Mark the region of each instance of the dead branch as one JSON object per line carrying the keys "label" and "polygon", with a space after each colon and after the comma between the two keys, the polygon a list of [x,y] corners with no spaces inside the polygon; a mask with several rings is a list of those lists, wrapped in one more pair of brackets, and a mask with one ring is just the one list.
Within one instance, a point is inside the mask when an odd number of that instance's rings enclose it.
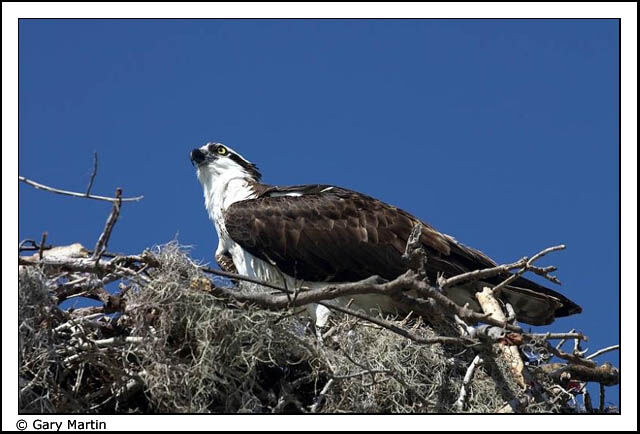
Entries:
{"label": "dead branch", "polygon": [[587,413],[593,413],[593,407],[591,397],[586,387],[586,382],[583,388],[583,400]]}
{"label": "dead branch", "polygon": [[[281,309],[293,306],[300,306],[312,303],[322,304],[321,301],[358,294],[378,294],[390,296],[395,296],[404,290],[415,290],[426,299],[434,299],[447,312],[458,315],[463,318],[474,323],[483,322],[517,332],[523,331],[520,327],[475,312],[465,306],[460,306],[447,297],[434,287],[416,277],[414,270],[409,270],[390,282],[382,282],[378,276],[373,276],[358,282],[342,284],[331,284],[325,287],[300,292],[294,303],[285,295],[262,293],[251,293],[218,287],[214,289],[243,302],[252,302],[266,308],[275,309]],[[237,274],[207,269],[206,272],[243,281],[254,283],[286,293],[290,291],[285,288]],[[326,306],[335,309],[333,305]]]}
{"label": "dead branch", "polygon": [[[49,269],[62,270],[73,272],[96,273],[105,276],[111,273],[124,277],[137,277],[143,279],[147,279],[143,276],[136,274],[149,259],[143,255],[134,255],[114,258],[110,260],[100,259],[96,261],[92,258],[86,257],[86,250],[81,245],[75,244],[84,249],[84,257],[43,256],[42,261],[32,257],[18,257],[18,264],[21,266],[42,266]],[[119,265],[126,262],[127,266]],[[71,247],[74,245],[64,247],[66,248]]]}
{"label": "dead branch", "polygon": [[[429,345],[438,343],[445,344],[460,344],[473,345],[473,341],[467,339],[450,337],[423,338],[390,323],[378,317],[369,316],[363,312],[325,302],[323,301],[347,295],[369,293],[377,293],[386,294],[397,290],[396,286],[400,284],[394,281],[378,285],[370,283],[379,279],[375,276],[352,284],[332,285],[326,293],[324,288],[301,293],[296,300],[290,300],[284,295],[270,294],[239,291],[235,289],[216,286],[209,281],[205,290],[213,295],[244,302],[253,303],[263,308],[271,310],[281,310],[290,307],[302,306],[313,302],[342,313],[373,323],[420,344]],[[278,288],[284,292],[293,293],[293,291],[283,288]],[[239,275],[235,277],[242,281],[244,276]],[[204,282],[198,282],[197,287]],[[308,298],[300,298],[307,295],[308,293]]]}
{"label": "dead branch", "polygon": [[40,247],[38,252],[38,256],[41,261],[43,257],[43,247],[45,244],[45,243],[47,236],[47,232],[43,232],[41,240]]}
{"label": "dead branch", "polygon": [[525,267],[527,259],[526,257],[513,263],[501,265],[491,268],[476,270],[451,277],[443,280],[440,284],[441,288],[445,289],[451,287],[460,285],[460,284],[484,279],[497,276],[505,273],[513,269]]}
{"label": "dead branch", "polygon": [[550,363],[552,364],[543,365],[539,367],[550,375],[555,380],[561,384],[566,383],[571,379],[586,382],[596,382],[606,386],[610,386],[619,384],[619,371],[609,363],[605,363],[599,366],[589,366],[574,364]]}
{"label": "dead branch", "polygon": [[[517,345],[510,345],[503,343],[498,346],[503,357],[510,369],[515,379],[522,388],[526,390],[526,382],[524,376],[524,363],[520,355],[519,350]],[[494,297],[494,291],[486,286],[482,291],[476,293],[476,297],[484,312],[499,321],[506,323],[506,318],[499,303]]]}
{"label": "dead branch", "polygon": [[402,328],[396,326],[387,321],[361,313],[357,311],[326,303],[319,303],[330,309],[358,318],[365,320],[392,331],[397,334],[407,338],[419,344],[428,345],[436,344],[438,343],[443,344],[474,345],[476,342],[463,338],[440,336],[432,338],[424,338],[416,335]]}
{"label": "dead branch", "polygon": [[[36,182],[18,175],[19,181],[32,186],[37,189],[48,191],[53,193],[65,195],[75,197],[85,198],[105,201],[114,202],[118,201],[118,198],[107,197],[75,192],[64,190],[59,189],[47,186]],[[138,197],[125,198],[121,198],[121,202],[138,201],[144,198],[144,196],[136,196]]]}
{"label": "dead branch", "polygon": [[619,350],[621,346],[617,345],[613,345],[599,350],[590,355],[586,357],[587,361],[597,357],[610,351]]}
{"label": "dead branch", "polygon": [[467,306],[460,306],[454,302],[436,288],[423,281],[419,281],[412,279],[409,283],[412,289],[416,290],[418,294],[426,298],[432,298],[443,308],[445,312],[451,315],[457,315],[462,319],[472,324],[480,322],[503,328],[514,332],[521,333],[522,329],[518,326],[509,323],[505,321],[501,321],[491,317],[489,314],[481,314],[474,311]]}
{"label": "dead branch", "polygon": [[483,359],[477,354],[474,359],[468,368],[464,377],[462,387],[461,386],[459,397],[455,404],[457,411],[462,412],[464,408],[467,398],[469,385],[474,372],[477,367],[478,366],[483,363]]}
{"label": "dead branch", "polygon": [[97,152],[94,151],[94,164],[92,174],[91,173],[90,179],[85,196],[89,196],[92,187],[96,176],[97,175],[98,161],[98,156]]}
{"label": "dead branch", "polygon": [[501,290],[512,282],[514,281],[527,271],[531,271],[557,284],[561,283],[556,277],[548,274],[550,272],[555,271],[555,267],[540,268],[533,265],[534,262],[549,253],[556,251],[565,249],[565,245],[560,245],[556,246],[550,247],[539,252],[529,259],[527,259],[524,266],[517,272],[493,288],[493,292],[494,296],[498,296]]}
{"label": "dead branch", "polygon": [[584,341],[588,341],[588,337],[581,333],[573,331],[574,332],[562,333],[553,333],[549,332],[545,333],[524,333],[523,335],[533,338],[537,337],[549,340],[562,339],[560,340],[573,339],[579,339]]}
{"label": "dead branch", "polygon": [[[547,350],[555,356],[562,359],[566,360],[574,364],[582,365],[588,367],[595,367],[596,363],[583,357],[579,355],[567,353],[558,348],[554,347],[547,342],[546,341],[546,346]],[[524,335],[525,340],[526,342],[529,338]]]}
{"label": "dead branch", "polygon": [[111,212],[106,222],[104,231],[103,231],[98,240],[94,249],[93,259],[99,259],[104,251],[105,251],[114,226],[119,216],[122,200],[122,190],[119,188],[117,188],[115,193],[116,201],[113,202],[113,207]]}
{"label": "dead branch", "polygon": [[499,265],[489,269],[476,270],[451,277],[440,282],[440,286],[444,289],[472,281],[476,281],[504,274],[514,269],[521,269],[518,273],[512,275],[504,282],[497,286],[498,290],[507,285],[527,271],[533,272],[555,283],[560,284],[559,280],[554,276],[547,274],[558,269],[552,266],[542,268],[534,266],[533,262],[545,255],[551,252],[564,249],[565,245],[560,245],[545,249],[534,255],[531,259],[524,257],[514,263]]}
{"label": "dead branch", "polygon": [[317,413],[319,409],[322,405],[325,398],[329,390],[332,386],[335,380],[332,378],[330,378],[316,398],[314,403],[311,407],[310,411],[312,412],[310,413]]}

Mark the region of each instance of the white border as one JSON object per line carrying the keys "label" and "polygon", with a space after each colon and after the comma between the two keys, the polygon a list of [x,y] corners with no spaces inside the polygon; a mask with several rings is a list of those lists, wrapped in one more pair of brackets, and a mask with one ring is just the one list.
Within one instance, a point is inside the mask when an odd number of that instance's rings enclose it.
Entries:
{"label": "white border", "polygon": [[[16,334],[17,314],[15,247],[17,243],[17,101],[17,18],[105,17],[188,18],[194,17],[255,18],[319,17],[326,18],[393,17],[416,18],[486,18],[515,17],[622,18],[622,205],[622,305],[624,309],[622,328],[622,416],[515,416],[519,419],[500,419],[497,415],[475,416],[379,416],[317,416],[317,420],[302,416],[99,416],[92,419],[107,421],[109,430],[168,430],[188,428],[198,430],[240,429],[287,430],[322,429],[326,430],[353,429],[381,430],[386,429],[438,429],[511,430],[515,426],[524,428],[586,430],[637,430],[637,315],[634,311],[637,303],[637,3],[214,3],[2,3],[2,140],[2,202],[3,206],[2,231],[3,306],[2,359],[2,430],[14,430],[17,419],[17,338]],[[36,419],[66,421],[66,416],[20,416],[30,423]],[[89,420],[93,418],[81,416],[77,420]]]}
{"label": "white border", "polygon": [[3,16],[7,11],[9,16],[25,18],[86,18],[90,17],[121,18],[380,18],[560,18],[607,18],[630,17],[635,10],[634,5],[623,2],[602,3],[556,2],[414,2],[272,2],[212,2],[204,3],[194,2],[172,3],[116,2],[52,2],[18,3],[3,4]]}

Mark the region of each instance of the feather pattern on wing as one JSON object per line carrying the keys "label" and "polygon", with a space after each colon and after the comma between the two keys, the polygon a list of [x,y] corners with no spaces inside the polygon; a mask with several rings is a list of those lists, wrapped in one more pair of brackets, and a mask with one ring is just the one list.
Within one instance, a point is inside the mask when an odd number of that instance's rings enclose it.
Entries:
{"label": "feather pattern on wing", "polygon": [[[226,229],[233,240],[253,255],[275,265],[284,273],[298,279],[317,282],[342,282],[357,281],[375,274],[390,280],[406,271],[406,266],[401,257],[412,229],[417,222],[422,224],[421,242],[428,256],[427,273],[432,280],[440,273],[447,277],[473,270],[493,267],[497,264],[484,254],[460,243],[400,209],[363,194],[343,188],[327,185],[307,185],[287,187],[272,187],[256,184],[257,198],[237,202],[228,207],[224,213]],[[582,310],[576,304],[560,294],[525,278],[519,278],[503,290],[503,297],[515,307],[519,320],[533,324],[548,324],[557,316],[565,316]],[[508,277],[509,273],[487,280],[492,284],[496,284]]]}

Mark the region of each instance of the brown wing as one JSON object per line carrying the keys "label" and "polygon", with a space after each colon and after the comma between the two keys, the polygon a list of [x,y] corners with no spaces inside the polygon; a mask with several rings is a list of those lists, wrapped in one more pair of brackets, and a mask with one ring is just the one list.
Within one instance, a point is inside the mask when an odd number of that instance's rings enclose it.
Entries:
{"label": "brown wing", "polygon": [[[320,185],[295,187],[266,192],[261,198],[237,202],[225,211],[225,226],[231,238],[255,256],[274,263],[286,274],[310,281],[342,282],[359,280],[375,274],[390,280],[407,270],[401,258],[409,235],[416,219],[403,211],[367,196],[341,188]],[[447,255],[448,251],[448,240],[441,234],[425,224],[423,231],[423,241],[431,252]],[[278,196],[286,193],[303,194],[297,197]]]}
{"label": "brown wing", "polygon": [[[482,253],[465,246],[404,211],[373,198],[347,189],[325,185],[310,186],[274,187],[263,190],[258,198],[234,203],[225,211],[225,226],[231,238],[252,254],[275,265],[286,274],[309,281],[343,282],[360,280],[375,274],[390,280],[406,271],[406,266],[401,257],[412,229],[417,222],[423,226],[421,240],[428,255],[427,270],[430,278],[434,279],[438,273],[451,276],[473,270],[496,266],[495,262]],[[521,277],[505,293],[505,297],[522,312],[523,321],[547,323],[549,319],[536,319],[545,308],[552,315],[560,316],[575,313],[577,305],[558,293]],[[490,279],[489,283],[498,283],[510,275]],[[533,300],[537,305],[527,311],[527,300]],[[293,193],[299,196],[284,196]]]}

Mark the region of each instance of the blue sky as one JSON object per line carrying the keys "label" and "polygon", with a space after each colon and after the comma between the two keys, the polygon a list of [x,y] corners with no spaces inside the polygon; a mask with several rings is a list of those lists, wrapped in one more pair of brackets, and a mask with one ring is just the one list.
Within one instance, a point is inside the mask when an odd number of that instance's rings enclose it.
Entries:
{"label": "blue sky", "polygon": [[[478,248],[500,262],[510,262],[555,244],[566,243],[567,249],[540,262],[558,266],[559,290],[582,306],[584,313],[535,330],[567,331],[574,327],[588,334],[590,350],[619,343],[619,117],[618,20],[22,20],[19,29],[19,174],[64,189],[84,191],[90,178],[94,150],[99,154],[99,172],[92,192],[109,196],[120,186],[125,196],[144,195],[144,201],[125,205],[110,241],[109,250],[132,253],[175,239],[192,247],[192,257],[210,262],[218,239],[204,209],[201,189],[187,155],[191,149],[213,139],[228,144],[260,167],[268,184],[329,183],[355,189],[405,209],[466,244]],[[79,242],[91,249],[102,231],[110,204],[54,195],[19,185],[19,239],[37,239],[48,230],[48,241],[57,245]],[[617,388],[608,388],[608,401],[618,403]],[[620,366],[617,352],[601,358]]]}

